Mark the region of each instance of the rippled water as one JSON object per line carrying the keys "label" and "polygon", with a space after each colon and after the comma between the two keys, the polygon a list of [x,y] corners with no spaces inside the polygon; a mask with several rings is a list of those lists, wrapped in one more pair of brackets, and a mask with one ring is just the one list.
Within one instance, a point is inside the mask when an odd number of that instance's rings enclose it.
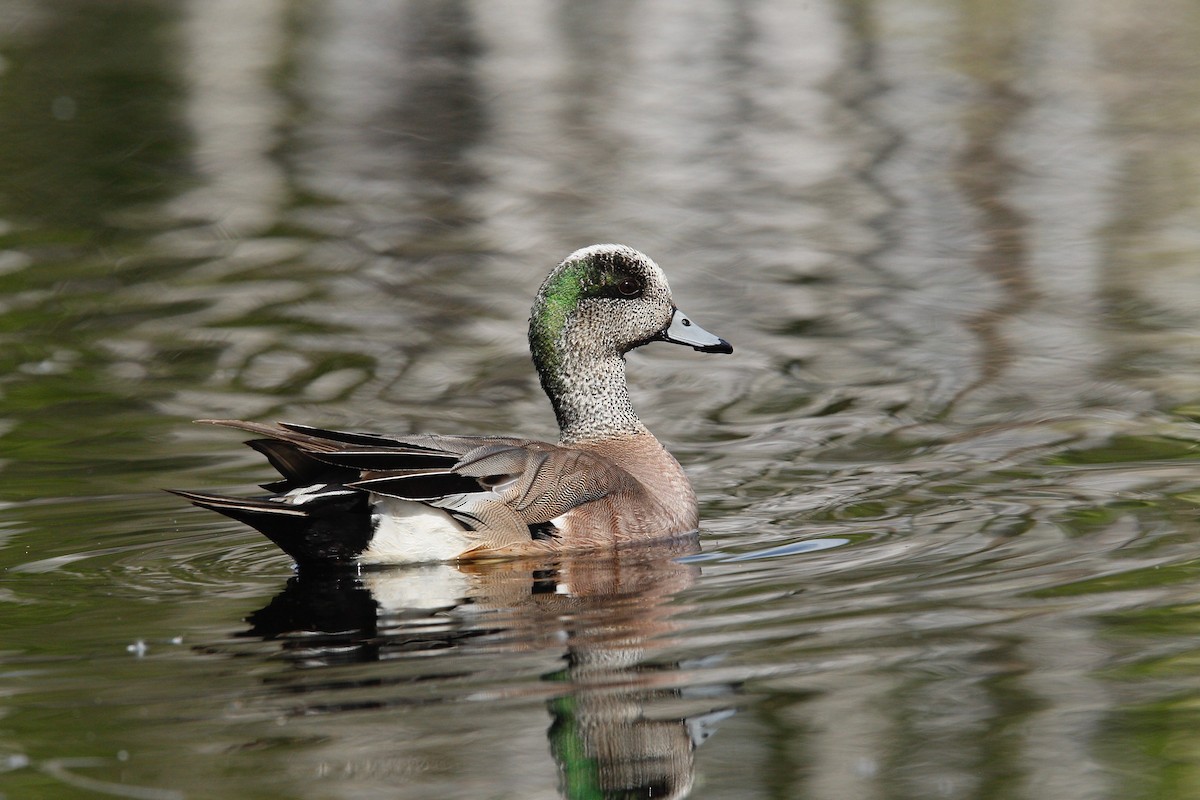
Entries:
{"label": "rippled water", "polygon": [[[1200,16],[1190,2],[688,2],[107,2],[0,3],[0,797],[388,798],[1195,798],[1200,782],[1200,167]],[[462,568],[434,566],[325,578],[293,575],[288,560],[256,533],[159,492],[164,487],[241,491],[269,472],[230,432],[189,425],[197,417],[280,419],[356,429],[556,435],[524,348],[529,301],[548,268],[577,246],[616,239],[644,250],[665,267],[682,308],[736,346],[732,358],[648,347],[630,357],[635,404],[692,474],[704,519],[698,550],[664,545],[622,555]]]}

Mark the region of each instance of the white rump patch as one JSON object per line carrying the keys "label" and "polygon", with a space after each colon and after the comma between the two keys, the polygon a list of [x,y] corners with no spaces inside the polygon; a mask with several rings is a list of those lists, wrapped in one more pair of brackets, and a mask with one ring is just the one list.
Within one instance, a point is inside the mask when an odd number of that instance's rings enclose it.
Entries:
{"label": "white rump patch", "polygon": [[463,530],[446,512],[416,502],[380,496],[374,503],[372,516],[373,534],[367,549],[357,557],[360,564],[391,564],[447,561],[455,559],[475,543],[467,531]]}

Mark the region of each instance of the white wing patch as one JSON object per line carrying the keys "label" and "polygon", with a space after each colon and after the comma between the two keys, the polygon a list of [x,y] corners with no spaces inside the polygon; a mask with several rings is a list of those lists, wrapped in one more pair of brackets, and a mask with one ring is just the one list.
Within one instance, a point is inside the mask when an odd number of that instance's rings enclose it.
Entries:
{"label": "white wing patch", "polygon": [[475,543],[469,535],[444,511],[416,502],[380,496],[373,505],[372,522],[374,531],[368,548],[358,556],[359,564],[377,564],[423,563],[454,560]]}
{"label": "white wing patch", "polygon": [[346,496],[355,494],[357,490],[339,486],[329,488],[327,484],[316,484],[292,490],[284,495],[270,499],[289,505],[302,505],[322,498],[340,496]]}

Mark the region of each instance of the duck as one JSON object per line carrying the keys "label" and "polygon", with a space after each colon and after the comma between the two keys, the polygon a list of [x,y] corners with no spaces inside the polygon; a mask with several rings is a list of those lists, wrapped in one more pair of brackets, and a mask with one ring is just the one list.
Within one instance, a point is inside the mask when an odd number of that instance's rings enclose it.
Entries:
{"label": "duck", "polygon": [[261,532],[303,569],[486,560],[615,549],[657,540],[696,535],[699,524],[697,497],[681,466],[639,418],[629,399],[625,356],[634,349],[657,341],[688,346],[701,353],[732,353],[731,343],[703,329],[675,305],[665,273],[649,256],[622,244],[597,244],[577,250],[558,263],[541,284],[531,310],[527,335],[533,364],[559,426],[558,443],[506,436],[415,434],[392,435],[333,430],[286,422],[268,423],[228,419],[196,420],[254,435],[246,444],[264,456],[281,478],[263,485],[269,496],[242,497],[169,489],[196,506],[226,515]]}

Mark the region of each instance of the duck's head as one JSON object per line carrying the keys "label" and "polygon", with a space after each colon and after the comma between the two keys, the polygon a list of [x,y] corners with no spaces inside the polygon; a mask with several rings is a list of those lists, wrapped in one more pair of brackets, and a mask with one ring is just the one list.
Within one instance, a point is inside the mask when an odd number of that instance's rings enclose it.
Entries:
{"label": "duck's head", "polygon": [[665,274],[651,258],[624,245],[602,244],[579,249],[558,264],[539,288],[531,313],[529,336],[532,355],[544,387],[559,409],[558,397],[588,385],[597,390],[601,374],[611,373],[615,363],[623,369],[623,355],[635,348],[657,340],[690,346],[701,352],[732,353],[731,344],[696,325],[675,306]]}
{"label": "duck's head", "polygon": [[548,367],[564,355],[621,356],[636,347],[655,341],[683,344],[703,352],[732,353],[732,346],[728,342],[700,328],[675,306],[666,277],[655,262],[640,252],[624,245],[602,244],[580,249],[568,256],[551,272],[538,291],[531,314],[529,336],[535,360],[542,359]]}

